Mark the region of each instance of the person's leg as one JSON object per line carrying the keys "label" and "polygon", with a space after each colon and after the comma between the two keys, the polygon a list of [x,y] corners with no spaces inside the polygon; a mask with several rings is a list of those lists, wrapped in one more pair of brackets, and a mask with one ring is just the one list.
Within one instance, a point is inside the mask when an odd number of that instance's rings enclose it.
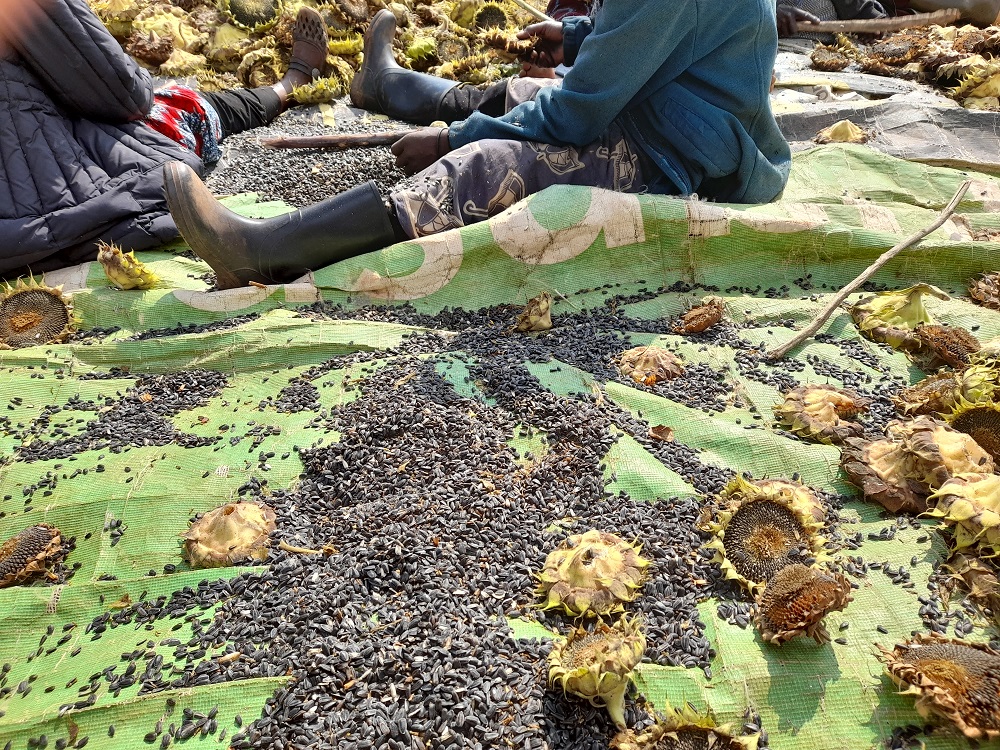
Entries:
{"label": "person's leg", "polygon": [[216,92],[201,92],[200,96],[207,100],[218,114],[224,137],[269,124],[283,111],[283,105],[279,96],[272,87],[262,87],[255,89],[238,89]]}
{"label": "person's leg", "polygon": [[617,126],[613,125],[602,139],[582,148],[516,141],[490,140],[473,143],[451,152],[417,175],[411,187],[391,193],[390,201],[403,232],[410,238],[431,234],[483,220],[504,210],[523,198],[556,184],[586,185],[626,192],[641,192],[651,180],[662,177],[637,146],[632,145]]}
{"label": "person's leg", "polygon": [[252,282],[269,284],[289,282],[309,271],[389,245],[403,238],[397,231],[385,202],[372,181],[306,208],[270,219],[249,219],[233,213],[220,204],[194,172],[184,164],[173,162],[164,167],[164,185],[168,207],[181,235],[195,253],[209,264],[216,273],[218,289],[237,288]]}

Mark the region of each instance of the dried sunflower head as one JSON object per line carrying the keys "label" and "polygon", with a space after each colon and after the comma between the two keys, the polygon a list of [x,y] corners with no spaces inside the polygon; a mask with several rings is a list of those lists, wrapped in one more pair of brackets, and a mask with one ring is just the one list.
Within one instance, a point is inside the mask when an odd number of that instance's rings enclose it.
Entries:
{"label": "dried sunflower head", "polygon": [[62,286],[54,288],[40,284],[32,278],[26,282],[19,279],[14,286],[0,287],[0,348],[20,348],[34,345],[64,341],[75,328],[71,305],[61,292]]}
{"label": "dried sunflower head", "polygon": [[802,634],[812,637],[820,644],[829,642],[830,637],[823,623],[825,616],[832,611],[843,610],[852,599],[850,582],[840,573],[808,567],[798,563],[785,566],[769,580],[765,588],[756,598],[756,609],[754,620],[763,640],[769,643],[782,643]]}
{"label": "dried sunflower head", "polygon": [[637,383],[651,386],[662,380],[669,380],[684,374],[685,370],[682,362],[673,354],[664,348],[650,345],[635,347],[624,352],[617,358],[618,367],[622,375],[630,378]]}
{"label": "dried sunflower head", "polygon": [[824,71],[833,72],[842,70],[850,65],[852,60],[837,47],[820,44],[819,43],[810,55],[811,62],[813,68]]}
{"label": "dried sunflower head", "polygon": [[931,508],[926,515],[941,518],[951,530],[951,544],[958,552],[975,548],[982,557],[995,557],[1000,555],[1000,476],[992,473],[968,473],[951,478],[928,498]]}
{"label": "dried sunflower head", "polygon": [[623,603],[633,601],[642,587],[650,562],[639,555],[639,549],[613,534],[591,529],[585,533],[571,536],[549,554],[539,575],[538,596],[547,597],[543,609],[562,609],[568,614],[576,617],[611,614],[623,610]]}
{"label": "dried sunflower head", "polygon": [[971,280],[969,287],[969,293],[971,298],[980,305],[989,309],[1000,310],[1000,272],[992,272],[990,273],[984,273],[981,278]]}
{"label": "dried sunflower head", "polygon": [[193,568],[222,567],[246,560],[266,560],[268,537],[276,528],[274,511],[267,507],[251,503],[227,503],[202,515],[182,537],[184,541],[184,556]]}
{"label": "dried sunflower head", "polygon": [[996,461],[1000,461],[1000,404],[993,402],[974,403],[963,399],[958,404],[946,418],[951,427],[968,435]]}
{"label": "dried sunflower head", "polygon": [[903,389],[891,399],[898,410],[907,415],[927,415],[943,413],[950,410],[955,402],[955,394],[958,387],[957,373],[952,372],[943,372],[928,376],[908,387]]}
{"label": "dried sunflower head", "polygon": [[529,300],[525,308],[519,315],[513,329],[518,332],[538,332],[552,329],[551,308],[551,295],[546,292],[543,292]]}
{"label": "dried sunflower head", "polygon": [[775,415],[780,423],[794,433],[827,444],[842,443],[847,437],[857,437],[863,434],[863,427],[849,418],[869,408],[871,401],[852,391],[827,385],[805,385],[794,389],[786,394],[784,402],[773,407]]}
{"label": "dried sunflower head", "polygon": [[[822,509],[808,491],[800,485],[784,482],[779,485],[760,486],[737,476],[720,494],[720,503],[724,506],[702,527],[714,535],[705,547],[715,550],[715,561],[720,563],[727,578],[736,580],[753,593],[763,588],[767,581],[785,566],[800,561],[802,555],[821,561],[828,558],[823,549],[825,541],[818,533],[822,526]],[[802,488],[793,492],[788,486]]]}
{"label": "dried sunflower head", "polygon": [[1000,737],[1000,655],[986,645],[945,638],[936,634],[919,634],[889,651],[879,645],[881,659],[889,676],[905,693],[917,696],[916,709],[925,717],[933,716],[950,721],[969,739],[991,739]]}
{"label": "dried sunflower head", "polygon": [[140,261],[135,258],[134,252],[124,253],[117,245],[99,242],[97,260],[101,264],[108,279],[112,284],[122,290],[138,289],[142,290],[151,289],[159,283],[159,278]]}
{"label": "dried sunflower head", "polygon": [[610,750],[757,750],[760,734],[737,737],[732,734],[729,726],[718,726],[710,715],[700,714],[689,702],[681,711],[670,707],[665,713],[656,715],[656,723],[639,733],[629,730],[620,731],[610,742]]}
{"label": "dried sunflower head", "polygon": [[480,30],[496,28],[503,29],[510,25],[510,20],[503,4],[492,0],[487,0],[476,10],[472,24],[475,29]]}
{"label": "dried sunflower head", "polygon": [[851,482],[861,490],[866,500],[877,502],[892,512],[921,512],[927,509],[927,496],[954,475],[971,472],[992,471],[994,463],[991,457],[969,437],[930,417],[922,417],[911,421],[894,421],[887,427],[888,439],[870,442],[853,438],[846,441],[841,454],[841,465]]}
{"label": "dried sunflower head", "polygon": [[605,706],[614,722],[621,728],[625,728],[624,700],[632,675],[632,670],[640,661],[647,645],[639,620],[622,617],[613,627],[600,621],[592,632],[579,627],[566,639],[556,644],[550,653],[548,681],[551,686],[560,686],[564,692],[579,696],[598,706]]}
{"label": "dried sunflower head", "polygon": [[233,24],[252,33],[258,33],[266,31],[276,24],[283,11],[283,0],[222,0],[222,9]]}
{"label": "dried sunflower head", "polygon": [[168,60],[173,50],[173,40],[172,36],[161,37],[152,31],[147,34],[136,31],[129,38],[124,50],[131,56],[152,67],[157,67]]}
{"label": "dried sunflower head", "polygon": [[930,366],[935,365],[935,360],[939,360],[952,367],[958,369],[965,367],[969,364],[971,355],[980,349],[980,342],[971,333],[960,327],[928,324],[917,325],[916,332],[917,338],[932,357]]}
{"label": "dried sunflower head", "polygon": [[46,523],[42,523],[27,528],[4,542],[0,547],[0,588],[21,583],[32,578],[35,574],[44,572],[48,564],[60,556],[62,549],[61,533],[58,529]]}
{"label": "dried sunflower head", "polygon": [[270,47],[261,47],[246,54],[237,69],[237,75],[246,87],[253,88],[269,86],[273,85],[282,78],[287,67],[286,62],[279,51]]}
{"label": "dried sunflower head", "polygon": [[674,333],[687,334],[703,332],[721,321],[725,311],[725,304],[721,298],[714,296],[708,296],[703,299],[701,304],[690,309],[682,316],[680,321],[674,324],[673,329]]}
{"label": "dried sunflower head", "polygon": [[906,289],[873,294],[848,307],[851,316],[862,335],[880,343],[885,343],[897,349],[917,349],[919,345],[914,333],[918,325],[936,323],[923,304],[923,295],[928,294],[942,300],[951,298],[945,292],[929,284],[919,283]]}

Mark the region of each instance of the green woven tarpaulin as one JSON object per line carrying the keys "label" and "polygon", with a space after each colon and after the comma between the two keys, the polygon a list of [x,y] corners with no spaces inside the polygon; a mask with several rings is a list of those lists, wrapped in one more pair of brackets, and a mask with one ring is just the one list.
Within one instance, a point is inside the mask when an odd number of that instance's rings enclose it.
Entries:
{"label": "green woven tarpaulin", "polygon": [[[1000,335],[1000,313],[973,306],[963,294],[969,278],[1000,267],[1000,244],[973,239],[1000,231],[1000,183],[992,177],[902,162],[859,147],[832,146],[798,154],[785,195],[772,205],[748,208],[654,196],[624,195],[573,187],[551,188],[487,222],[339,263],[289,285],[208,293],[200,277],[208,269],[201,262],[159,251],[137,254],[164,282],[146,293],[112,289],[96,262],[46,276],[71,294],[80,330],[117,327],[116,333],[0,353],[0,539],[44,520],[77,539],[68,561],[79,569],[65,586],[33,585],[0,590],[0,663],[10,664],[8,686],[38,674],[29,693],[0,697],[0,742],[21,748],[38,735],[91,739],[92,748],[137,748],[150,725],[173,710],[218,708],[218,723],[235,731],[234,716],[254,719],[282,679],[263,679],[139,696],[136,685],[116,695],[101,692],[91,707],[59,714],[59,706],[78,700],[76,684],[148,641],[170,664],[172,649],[160,641],[190,633],[191,621],[162,620],[150,631],[119,627],[94,642],[82,627],[104,611],[247,570],[192,571],[180,558],[178,540],[193,515],[221,504],[253,477],[273,488],[291,487],[303,466],[292,447],[311,443],[310,412],[279,412],[273,405],[286,385],[335,355],[363,351],[385,354],[419,329],[393,323],[305,318],[295,308],[321,300],[352,306],[409,303],[420,312],[524,303],[544,290],[553,295],[553,315],[603,306],[603,286],[641,299],[626,306],[631,319],[675,317],[706,292],[669,292],[678,281],[716,288],[744,339],[772,347],[786,341],[841,287],[903,236],[931,222],[967,176],[974,183],[953,217],[918,246],[890,262],[873,281],[897,289],[923,280],[955,295],[928,303],[938,320],[974,329],[982,341]],[[758,709],[776,750],[879,747],[896,726],[923,723],[908,697],[898,696],[875,657],[874,642],[888,645],[922,629],[918,598],[946,551],[940,535],[907,528],[888,540],[873,539],[887,523],[875,507],[855,501],[844,512],[848,533],[862,532],[864,558],[909,567],[914,588],[900,588],[876,571],[863,580],[849,609],[828,619],[832,631],[847,622],[846,645],[822,646],[801,639],[781,647],[766,647],[754,632],[719,620],[714,600],[700,605],[716,653],[710,681],[700,671],[644,665],[638,686],[655,704],[690,702],[724,722],[739,720],[748,704]],[[740,376],[725,347],[706,349],[693,340],[632,332],[637,343],[669,343],[689,363],[704,362],[730,379],[741,400],[711,415],[623,383],[597,384],[590,375],[569,365],[531,364],[530,369],[548,389],[560,395],[598,392],[650,423],[673,426],[675,439],[699,450],[703,461],[758,477],[800,477],[807,485],[850,493],[838,469],[839,450],[790,439],[772,427],[770,407],[780,399],[777,388]],[[202,447],[139,445],[121,453],[87,451],[61,459],[28,462],[20,458],[34,440],[52,440],[45,407],[116,398],[135,383],[128,375],[176,372],[194,368],[217,370],[230,379],[222,396],[171,418],[174,428],[187,436],[227,438]],[[610,487],[643,499],[693,495],[693,488],[634,441],[623,436],[606,457]],[[882,366],[910,383],[923,376],[904,357],[860,339],[846,312],[837,312],[822,333],[859,342]],[[820,365],[843,363],[842,350],[825,340],[813,340],[795,352],[802,382],[833,382]],[[365,373],[356,369],[328,371],[314,380],[322,406],[328,409],[353,398],[348,384]],[[246,215],[271,216],[288,209],[242,197],[228,203]],[[232,319],[233,326],[136,339],[142,332]],[[929,748],[964,748],[965,741],[937,733],[926,741]],[[457,366],[444,373],[462,393],[477,394]],[[93,414],[65,417],[61,437],[72,436]],[[515,621],[517,634],[543,636],[537,623]],[[762,429],[744,429],[755,417],[763,414]]]}

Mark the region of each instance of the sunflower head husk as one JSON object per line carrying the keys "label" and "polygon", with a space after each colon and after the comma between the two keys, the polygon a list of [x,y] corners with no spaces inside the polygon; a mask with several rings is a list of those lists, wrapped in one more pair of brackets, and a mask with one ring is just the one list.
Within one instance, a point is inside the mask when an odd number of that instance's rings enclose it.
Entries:
{"label": "sunflower head husk", "polygon": [[222,9],[232,24],[252,33],[259,33],[271,29],[278,21],[282,14],[283,0],[222,0]]}
{"label": "sunflower head husk", "polygon": [[551,686],[585,699],[597,706],[605,706],[616,725],[625,729],[624,699],[632,678],[632,670],[640,662],[647,643],[639,620],[623,617],[611,627],[600,620],[591,632],[579,627],[567,638],[554,646],[549,656],[548,682]]}
{"label": "sunflower head husk", "polygon": [[120,247],[101,241],[98,245],[98,252],[97,259],[104,271],[107,278],[113,285],[122,290],[147,290],[156,286],[160,282],[159,278],[140,261],[136,259],[133,252],[123,253]]}
{"label": "sunflower head husk", "polygon": [[560,609],[574,617],[601,616],[622,611],[624,604],[635,599],[642,587],[650,562],[639,555],[639,548],[613,534],[591,529],[585,533],[571,536],[547,556],[543,569],[538,575],[539,584],[537,594],[545,598],[544,609]]}
{"label": "sunflower head husk", "polygon": [[700,304],[691,308],[682,315],[680,320],[673,327],[673,332],[679,334],[686,334],[699,333],[707,330],[721,321],[725,311],[725,304],[721,298],[714,296],[709,296],[704,298]]}
{"label": "sunflower head husk", "polygon": [[1000,461],[1000,403],[992,401],[973,402],[961,398],[946,418],[951,427],[968,435],[996,461]]}
{"label": "sunflower head husk", "polygon": [[699,712],[688,702],[681,710],[670,707],[663,713],[657,713],[655,723],[640,732],[624,730],[615,735],[608,746],[612,750],[757,750],[760,733],[739,737],[735,736],[728,725],[719,726],[710,715]]}
{"label": "sunflower head husk", "polygon": [[924,305],[923,298],[925,294],[944,300],[951,298],[943,290],[923,282],[901,290],[877,293],[866,297],[848,307],[851,316],[861,333],[874,341],[887,344],[897,349],[917,349],[920,345],[914,332],[919,324],[936,324]]}
{"label": "sunflower head husk", "polygon": [[969,295],[977,303],[986,308],[996,310],[1000,310],[1000,272],[983,273],[981,277],[972,280],[969,285]]}
{"label": "sunflower head husk", "polygon": [[46,572],[47,566],[62,555],[62,541],[59,529],[46,523],[41,523],[27,528],[0,544],[0,588],[20,584]]}
{"label": "sunflower head husk", "polygon": [[0,287],[0,349],[14,349],[41,344],[62,342],[75,330],[76,324],[70,302],[62,293],[62,287],[48,287],[31,277],[26,281],[19,279],[13,284]]}
{"label": "sunflower head husk", "polygon": [[670,380],[684,374],[685,370],[682,361],[671,352],[661,347],[651,345],[635,347],[624,352],[618,356],[617,363],[619,370],[623,376],[630,378],[637,383],[651,386],[663,380]]}
{"label": "sunflower head husk", "polygon": [[981,345],[974,335],[959,326],[946,326],[931,324],[921,324],[916,327],[916,336],[930,357],[929,361],[925,368],[932,369],[939,361],[955,369],[960,369],[969,365],[971,356],[980,349]]}
{"label": "sunflower head husk", "polygon": [[863,427],[850,419],[869,408],[871,401],[852,391],[828,385],[804,385],[796,388],[786,394],[784,402],[773,407],[775,415],[781,425],[792,432],[805,438],[828,444],[840,444],[849,437],[860,437],[863,433]]}
{"label": "sunflower head husk", "polygon": [[920,513],[927,509],[927,497],[953,476],[964,473],[993,470],[993,460],[974,440],[938,420],[923,416],[915,420],[891,422],[887,428],[888,438],[870,442],[856,438],[848,439],[842,448],[841,465],[852,484],[859,488],[866,500],[878,503],[892,512]]}
{"label": "sunflower head husk", "polygon": [[541,332],[552,328],[551,309],[551,294],[544,292],[529,300],[525,308],[519,315],[515,323],[514,330],[518,332]]}
{"label": "sunflower head husk", "polygon": [[766,480],[752,482],[737,476],[720,494],[719,507],[700,525],[713,536],[704,546],[715,551],[714,562],[719,562],[726,577],[737,581],[753,594],[761,590],[772,576],[787,565],[811,558],[813,564],[823,563],[829,557],[824,550],[825,540],[819,533],[823,524],[823,510],[817,499],[802,485],[782,480]]}
{"label": "sunflower head husk", "polygon": [[916,708],[922,716],[951,722],[965,737],[972,739],[994,739],[1000,736],[1000,655],[987,645],[948,638],[935,634],[919,634],[889,650],[877,644],[887,674],[904,694],[916,696]]}
{"label": "sunflower head husk", "polygon": [[985,472],[963,474],[950,479],[928,498],[931,508],[926,514],[941,519],[950,530],[951,545],[958,552],[973,550],[982,557],[989,558],[1000,556],[1000,475]]}
{"label": "sunflower head husk", "polygon": [[781,644],[803,633],[821,644],[829,642],[830,637],[823,623],[825,616],[831,612],[844,609],[852,599],[850,583],[841,573],[818,569],[796,563],[784,567],[770,579],[764,589],[757,594],[754,621],[764,642]]}
{"label": "sunflower head husk", "polygon": [[268,507],[252,503],[228,503],[203,514],[182,536],[184,547],[184,556],[190,563],[192,568],[224,567],[248,560],[262,561],[267,558],[268,537],[276,528],[274,511]]}

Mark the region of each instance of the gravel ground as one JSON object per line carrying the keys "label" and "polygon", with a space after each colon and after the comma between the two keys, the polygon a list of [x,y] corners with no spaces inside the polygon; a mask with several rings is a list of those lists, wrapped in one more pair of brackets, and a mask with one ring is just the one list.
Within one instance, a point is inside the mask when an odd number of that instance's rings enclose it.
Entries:
{"label": "gravel ground", "polygon": [[336,120],[336,127],[324,125],[319,107],[307,107],[289,110],[269,126],[228,137],[223,143],[224,156],[206,180],[208,187],[219,196],[245,192],[256,192],[262,200],[281,200],[299,207],[317,202],[369,180],[374,180],[384,195],[405,176],[394,164],[394,159],[387,146],[341,151],[329,149],[270,149],[260,145],[261,140],[279,136],[303,136],[339,133],[363,133],[412,127],[406,124],[350,109],[345,97],[331,104]]}

